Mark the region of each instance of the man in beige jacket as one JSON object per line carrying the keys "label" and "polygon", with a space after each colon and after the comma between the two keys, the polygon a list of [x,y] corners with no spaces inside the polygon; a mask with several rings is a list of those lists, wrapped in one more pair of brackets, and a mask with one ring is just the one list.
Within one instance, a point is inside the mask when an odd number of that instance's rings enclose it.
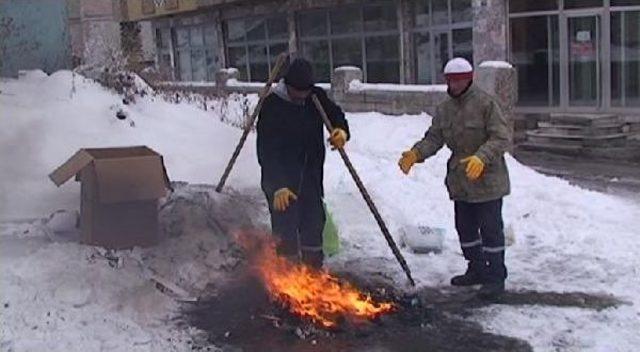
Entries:
{"label": "man in beige jacket", "polygon": [[456,229],[458,233],[463,254],[468,263],[465,274],[452,277],[451,284],[457,286],[468,286],[482,284],[479,294],[480,298],[491,299],[498,298],[504,291],[504,282],[507,276],[507,271],[504,263],[505,247],[502,214],[502,198],[510,193],[509,175],[503,155],[511,146],[511,132],[506,120],[497,102],[485,92],[472,84],[473,70],[469,62],[462,58],[454,58],[446,64],[444,71],[450,97],[437,107],[431,126],[422,140],[418,141],[411,149],[403,153],[399,163],[401,169],[406,175],[414,164],[422,162],[433,155],[445,145],[453,152],[447,164],[446,184],[451,199],[454,201]]}

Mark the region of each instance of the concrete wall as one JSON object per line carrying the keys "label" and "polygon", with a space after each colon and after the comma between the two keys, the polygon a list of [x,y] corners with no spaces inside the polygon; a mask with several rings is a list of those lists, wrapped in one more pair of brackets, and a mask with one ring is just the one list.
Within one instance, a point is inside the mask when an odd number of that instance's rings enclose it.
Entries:
{"label": "concrete wall", "polygon": [[338,67],[334,72],[332,79],[331,90],[335,101],[348,111],[353,112],[378,111],[382,113],[395,115],[404,114],[417,114],[423,112],[433,114],[436,106],[447,98],[446,86],[438,85],[425,86],[392,84],[372,84],[362,83],[362,69],[355,67]]}
{"label": "concrete wall", "polygon": [[[356,67],[336,67],[331,85],[323,87],[344,110],[350,112],[360,112],[375,111],[391,115],[428,113],[433,114],[437,105],[447,99],[446,86],[440,85],[424,85],[372,84],[362,83],[362,71]],[[517,84],[515,71],[509,64],[504,63],[481,65],[475,73],[475,81],[478,86],[494,96],[501,106],[510,121],[513,121],[513,108],[517,100]],[[264,83],[254,82],[238,82],[238,72],[234,69],[221,69],[216,74],[216,81],[209,83],[167,82],[155,85],[156,89],[171,91],[186,91],[211,96],[223,96],[230,93],[253,94],[260,92],[264,88]]]}
{"label": "concrete wall", "polygon": [[0,4],[0,76],[17,76],[19,69],[41,69],[48,73],[61,69],[65,69],[71,67],[71,55],[68,31],[68,16],[66,0],[2,0]]}

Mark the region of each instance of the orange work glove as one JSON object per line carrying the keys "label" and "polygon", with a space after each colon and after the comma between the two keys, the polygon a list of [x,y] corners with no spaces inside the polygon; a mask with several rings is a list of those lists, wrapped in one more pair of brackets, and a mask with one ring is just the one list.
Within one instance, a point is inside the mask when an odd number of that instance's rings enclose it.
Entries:
{"label": "orange work glove", "polygon": [[289,188],[282,188],[274,192],[273,206],[277,211],[284,212],[288,208],[292,199],[297,201],[297,197]]}
{"label": "orange work glove", "polygon": [[334,148],[332,149],[343,148],[346,143],[347,139],[347,134],[343,129],[339,128],[334,128],[330,135],[329,139],[328,140],[331,145]]}
{"label": "orange work glove", "polygon": [[398,164],[403,173],[408,174],[408,173],[414,164],[418,161],[419,155],[417,151],[413,149],[412,149],[402,153],[402,156],[399,161]]}
{"label": "orange work glove", "polygon": [[484,162],[477,156],[474,155],[460,160],[460,164],[466,163],[466,175],[469,180],[474,181],[478,179],[482,174],[484,170],[485,166]]}

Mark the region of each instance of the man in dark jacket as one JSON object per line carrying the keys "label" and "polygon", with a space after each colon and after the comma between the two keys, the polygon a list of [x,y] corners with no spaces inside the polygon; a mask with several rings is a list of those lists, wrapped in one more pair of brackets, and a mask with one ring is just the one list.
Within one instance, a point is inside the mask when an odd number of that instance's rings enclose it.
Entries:
{"label": "man in dark jacket", "polygon": [[334,128],[328,140],[334,148],[342,148],[349,138],[348,124],[340,107],[329,99],[323,89],[314,86],[314,82],[311,65],[306,59],[298,58],[291,62],[284,78],[264,101],[257,125],[257,146],[258,160],[261,167],[261,187],[267,199],[271,216],[272,232],[279,238],[278,253],[293,258],[301,258],[303,262],[318,268],[322,266],[324,256],[322,250],[322,234],[326,218],[323,205],[323,168],[325,159],[324,128],[323,121],[310,96],[314,94],[318,97]]}

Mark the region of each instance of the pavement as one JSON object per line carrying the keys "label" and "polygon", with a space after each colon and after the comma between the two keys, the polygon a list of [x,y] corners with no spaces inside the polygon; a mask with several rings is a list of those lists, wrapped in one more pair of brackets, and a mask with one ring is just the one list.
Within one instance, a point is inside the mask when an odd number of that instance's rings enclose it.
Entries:
{"label": "pavement", "polygon": [[514,157],[522,163],[544,174],[560,177],[580,187],[605,193],[617,195],[640,203],[640,162],[574,157],[558,155],[542,152],[536,152],[516,150]]}

